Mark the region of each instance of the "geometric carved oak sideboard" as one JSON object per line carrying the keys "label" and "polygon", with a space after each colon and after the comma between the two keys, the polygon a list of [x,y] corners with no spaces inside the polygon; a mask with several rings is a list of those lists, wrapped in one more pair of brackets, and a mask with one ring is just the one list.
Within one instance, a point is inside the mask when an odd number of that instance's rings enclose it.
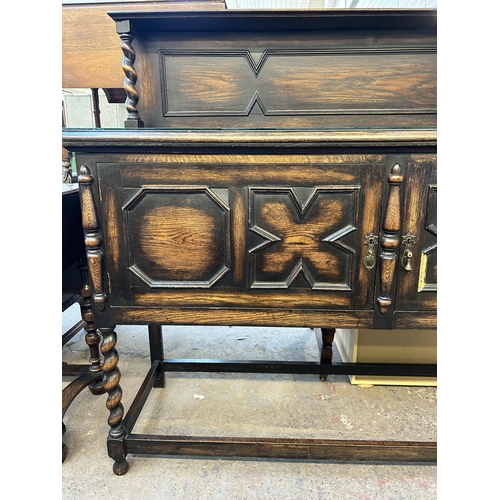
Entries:
{"label": "geometric carved oak sideboard", "polygon": [[[108,448],[117,475],[128,471],[127,454],[179,454],[361,460],[436,461],[436,442],[422,442],[178,437],[133,434],[134,425],[152,388],[164,386],[164,371],[315,373],[324,378],[330,373],[436,376],[436,365],[331,363],[331,343],[335,328],[420,329],[436,328],[437,247],[436,82],[436,10],[343,10],[316,11],[111,12],[122,46],[128,116],[123,130],[63,130],[63,146],[76,153],[95,324],[103,336],[101,349],[110,414]],[[275,326],[322,328],[324,344],[320,363],[163,359],[162,324]],[[126,416],[123,410],[114,327],[118,324],[149,324],[152,367]]]}

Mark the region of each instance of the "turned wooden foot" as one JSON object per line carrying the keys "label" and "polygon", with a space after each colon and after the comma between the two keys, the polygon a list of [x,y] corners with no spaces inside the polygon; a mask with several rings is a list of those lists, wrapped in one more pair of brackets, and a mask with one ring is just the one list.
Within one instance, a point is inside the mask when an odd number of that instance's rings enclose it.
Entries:
{"label": "turned wooden foot", "polygon": [[129,468],[129,464],[127,460],[126,459],[119,461],[115,461],[113,467],[113,471],[115,475],[123,475],[127,472]]}
{"label": "turned wooden foot", "polygon": [[[67,448],[63,441],[62,446],[62,462],[64,462],[67,455]],[[62,426],[62,435],[64,435],[66,431],[66,427],[63,421]]]}
{"label": "turned wooden foot", "polygon": [[[334,339],[335,329],[323,328],[321,329],[322,335],[321,360],[321,364],[331,364],[333,356],[332,345]],[[320,380],[325,381],[327,378],[328,374],[320,374]]]}
{"label": "turned wooden foot", "polygon": [[101,395],[105,393],[104,385],[102,380],[96,382],[89,385],[89,389],[92,394],[95,395]]}

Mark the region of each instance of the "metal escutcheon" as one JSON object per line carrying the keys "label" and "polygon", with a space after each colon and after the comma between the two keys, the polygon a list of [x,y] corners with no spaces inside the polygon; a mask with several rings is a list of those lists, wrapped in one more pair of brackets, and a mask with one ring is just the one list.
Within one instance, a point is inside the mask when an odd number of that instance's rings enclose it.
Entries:
{"label": "metal escutcheon", "polygon": [[416,236],[409,232],[402,238],[402,244],[406,246],[401,260],[401,264],[405,271],[411,271],[413,262],[413,254],[411,250],[411,246],[415,243]]}

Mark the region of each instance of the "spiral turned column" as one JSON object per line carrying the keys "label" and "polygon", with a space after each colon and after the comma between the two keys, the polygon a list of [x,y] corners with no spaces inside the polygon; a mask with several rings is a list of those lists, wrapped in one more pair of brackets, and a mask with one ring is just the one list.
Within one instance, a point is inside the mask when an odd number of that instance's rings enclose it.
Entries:
{"label": "spiral turned column", "polygon": [[127,97],[126,96],[125,106],[128,112],[127,118],[125,121],[125,127],[130,128],[140,128],[145,126],[139,115],[137,105],[139,99],[139,95],[135,86],[137,79],[137,73],[134,67],[134,63],[136,58],[136,54],[132,44],[134,38],[128,21],[123,21],[116,27],[121,40],[121,48],[124,55],[122,59],[122,68],[125,74],[124,87]]}
{"label": "spiral turned column", "polygon": [[117,365],[119,358],[118,353],[115,347],[117,339],[116,333],[113,328],[100,328],[103,338],[101,346],[101,352],[104,357],[102,368],[105,374],[103,386],[108,394],[106,405],[109,411],[108,424],[110,428],[108,440],[108,453],[111,458],[115,460],[113,467],[113,472],[117,475],[122,475],[127,472],[129,465],[125,458],[127,453],[126,453],[123,440],[126,434],[126,429],[123,422],[124,408],[121,402],[122,396],[122,390],[119,384],[121,374]]}

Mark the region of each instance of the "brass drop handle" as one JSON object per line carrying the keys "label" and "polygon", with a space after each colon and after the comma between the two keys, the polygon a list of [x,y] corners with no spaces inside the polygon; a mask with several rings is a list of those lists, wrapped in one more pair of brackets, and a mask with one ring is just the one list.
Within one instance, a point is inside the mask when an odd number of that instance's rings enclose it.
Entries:
{"label": "brass drop handle", "polygon": [[378,243],[378,236],[371,233],[365,236],[365,243],[368,247],[364,260],[364,265],[366,269],[370,270],[374,268],[376,263],[376,254],[375,247]]}
{"label": "brass drop handle", "polygon": [[408,248],[404,251],[402,259],[402,264],[403,268],[407,271],[411,271],[412,269],[413,255],[410,249]]}
{"label": "brass drop handle", "polygon": [[401,262],[402,267],[408,272],[412,270],[413,258],[413,254],[410,247],[414,244],[416,236],[409,232],[402,238],[402,243],[405,247],[402,257]]}

